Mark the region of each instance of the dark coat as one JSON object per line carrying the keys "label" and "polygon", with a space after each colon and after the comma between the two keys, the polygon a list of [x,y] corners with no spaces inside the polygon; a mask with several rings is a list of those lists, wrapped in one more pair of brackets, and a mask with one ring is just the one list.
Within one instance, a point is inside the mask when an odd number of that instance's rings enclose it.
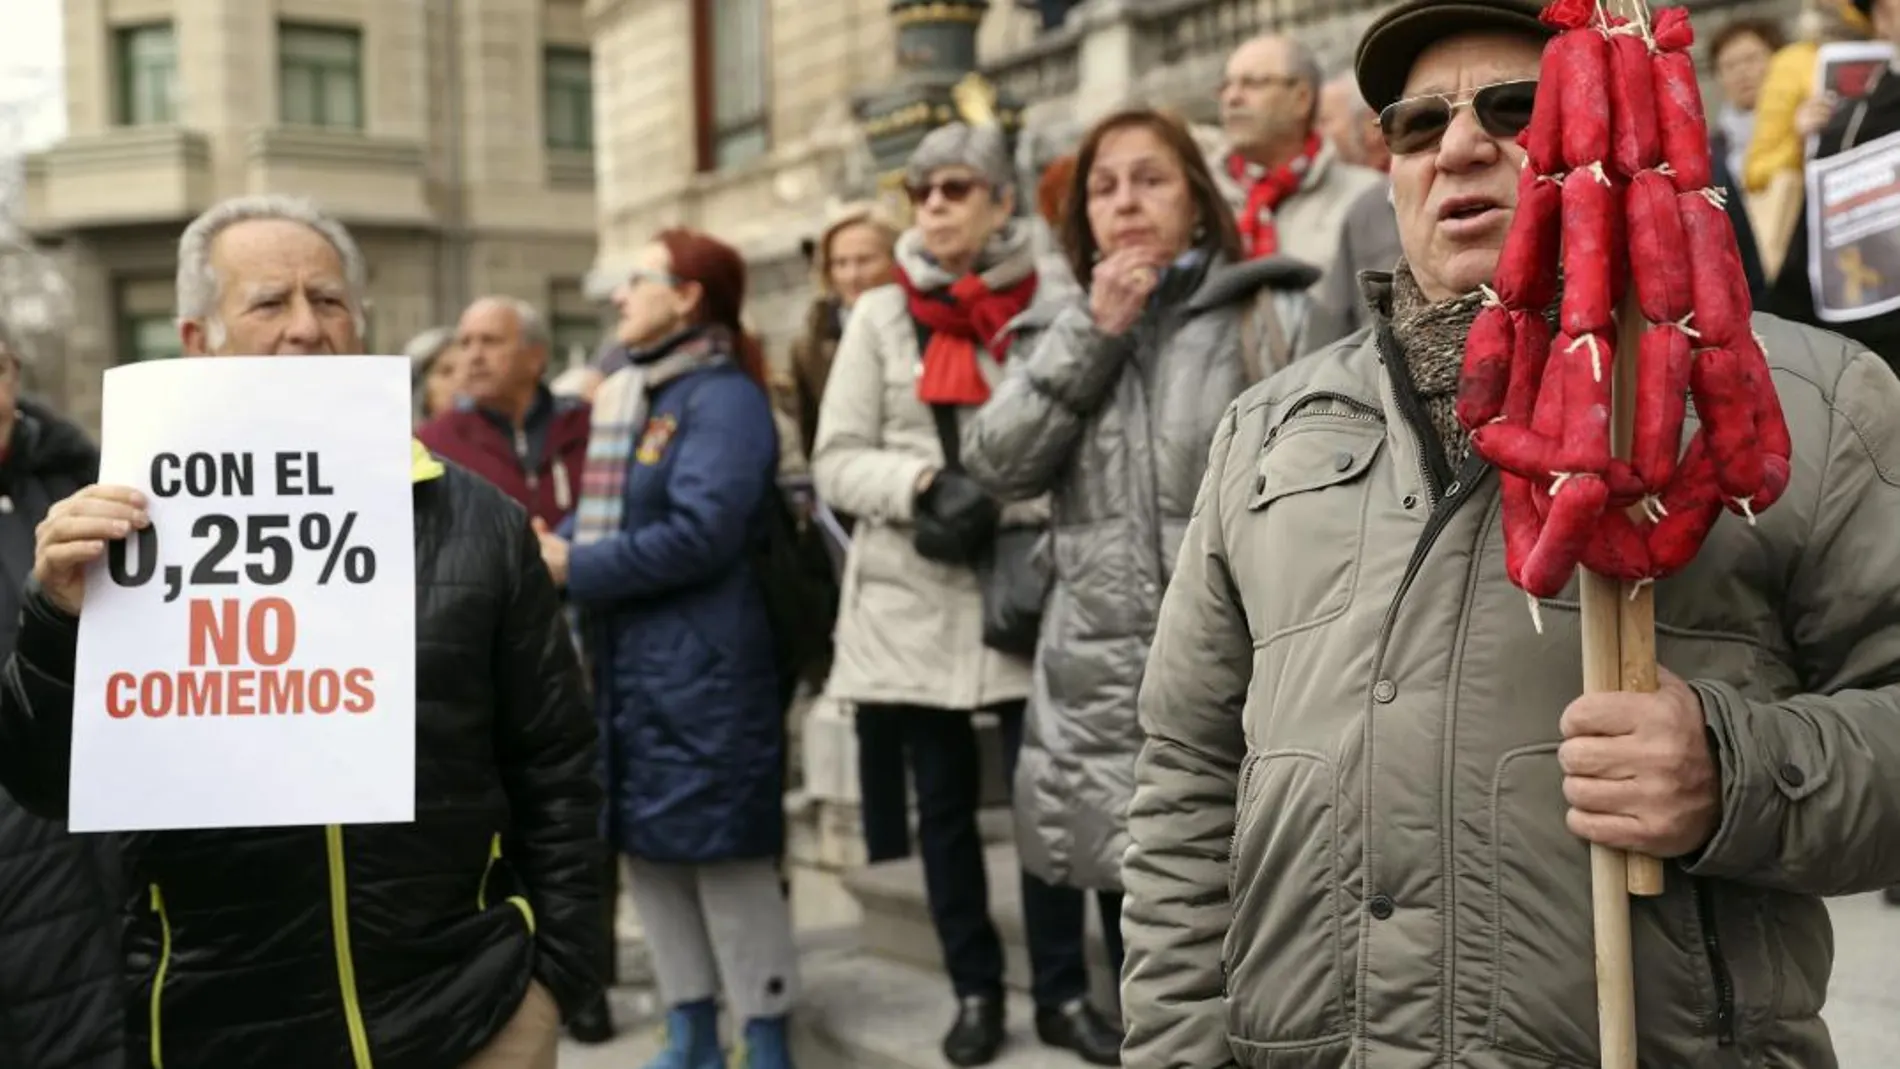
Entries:
{"label": "dark coat", "polygon": [[[58,821],[41,820],[0,789],[0,1065],[12,1069],[116,1069],[123,1064],[124,1005],[117,857],[113,842],[104,836],[71,836]],[[17,634],[21,592],[32,567],[35,528],[53,504],[97,479],[98,451],[83,432],[43,406],[22,399],[4,462],[0,461],[0,568],[0,657],[10,654]]]}
{"label": "dark coat", "polygon": [[767,496],[776,492],[777,436],[767,395],[735,365],[724,364],[682,375],[658,386],[626,479],[622,533],[571,551],[567,592],[587,616],[610,798],[606,835],[621,851],[649,861],[692,863],[777,856],[783,844],[784,724],[770,622],[750,551],[764,538]]}
{"label": "dark coat", "polygon": [[[460,1065],[490,1041],[517,1009],[531,980],[540,979],[568,1014],[586,1004],[601,988],[594,966],[599,910],[597,744],[559,602],[523,510],[480,477],[418,456],[414,491],[417,647],[416,820],[409,824],[176,831],[120,835],[128,882],[125,968],[132,991],[126,1038],[135,1064],[184,1069],[432,1069]],[[42,816],[63,816],[67,801],[77,623],[30,584],[18,647],[0,678],[0,782]]]}
{"label": "dark coat", "polygon": [[809,458],[815,445],[818,412],[842,331],[842,312],[836,297],[819,297],[808,309],[803,332],[791,344],[789,395],[783,401],[786,412],[793,417],[798,428],[804,455]]}
{"label": "dark coat", "polygon": [[1759,245],[1747,212],[1744,189],[1738,177],[1729,172],[1729,140],[1723,132],[1716,130],[1711,132],[1712,185],[1725,191],[1727,196],[1725,210],[1734,231],[1752,305],[1760,308],[1767,299],[1767,289]]}
{"label": "dark coat", "polygon": [[518,433],[498,416],[466,404],[440,415],[419,428],[416,436],[436,455],[459,464],[492,482],[551,528],[560,526],[578,499],[590,424],[590,407],[582,400],[554,396],[543,386]]}

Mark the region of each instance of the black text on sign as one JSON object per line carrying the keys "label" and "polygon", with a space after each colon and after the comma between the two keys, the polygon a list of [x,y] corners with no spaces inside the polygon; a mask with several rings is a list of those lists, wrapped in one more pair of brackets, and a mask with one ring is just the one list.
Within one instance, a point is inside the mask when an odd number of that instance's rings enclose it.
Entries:
{"label": "black text on sign", "polygon": [[[189,592],[211,594],[218,588],[282,586],[296,576],[324,587],[335,577],[356,586],[374,579],[378,561],[370,546],[351,544],[357,513],[327,511],[240,513],[243,500],[257,496],[260,474],[275,497],[326,497],[335,493],[322,474],[319,453],[287,451],[259,456],[247,452],[157,454],[151,462],[149,484],[154,498],[231,499],[232,510],[200,513],[191,524],[184,561],[162,561],[162,537],[154,524],[110,546],[106,570],[114,585],[136,589],[161,576],[167,603]],[[109,675],[105,692],[106,711],[113,719],[288,716],[372,713],[375,708],[374,671],[364,667],[311,666],[294,661],[297,644],[296,607],[286,596],[242,598],[194,596],[187,602],[189,666],[179,671],[119,672]]]}

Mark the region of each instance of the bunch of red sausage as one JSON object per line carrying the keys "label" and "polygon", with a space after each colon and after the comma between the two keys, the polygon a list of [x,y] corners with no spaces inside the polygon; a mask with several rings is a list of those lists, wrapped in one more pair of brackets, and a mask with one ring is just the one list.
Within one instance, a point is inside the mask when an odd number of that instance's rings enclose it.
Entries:
{"label": "bunch of red sausage", "polygon": [[[1516,214],[1491,288],[1468,339],[1456,410],[1476,449],[1501,472],[1507,567],[1512,582],[1536,598],[1558,595],[1579,565],[1627,582],[1659,579],[1688,565],[1725,506],[1751,520],[1787,488],[1791,443],[1758,339],[1751,331],[1749,292],[1721,191],[1711,188],[1710,150],[1683,8],[1661,9],[1649,25],[1610,17],[1592,0],[1555,0],[1541,17],[1561,31],[1545,50],[1530,124],[1519,139],[1528,157],[1519,185]],[[1615,360],[1637,358],[1633,433],[1627,460],[1612,454],[1611,401]],[[1616,311],[1631,284],[1646,327],[1636,354],[1615,354]],[[1690,395],[1700,425],[1684,450],[1681,431]],[[1561,289],[1556,337],[1544,316]]]}

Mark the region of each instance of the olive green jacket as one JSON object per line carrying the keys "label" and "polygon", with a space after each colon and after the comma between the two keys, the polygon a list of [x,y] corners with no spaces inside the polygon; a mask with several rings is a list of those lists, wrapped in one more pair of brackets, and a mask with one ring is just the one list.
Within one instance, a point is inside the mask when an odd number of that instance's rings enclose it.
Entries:
{"label": "olive green jacket", "polygon": [[[1436,487],[1374,342],[1363,332],[1301,361],[1241,397],[1224,417],[1161,616],[1139,703],[1144,737],[1130,812],[1123,990],[1127,1069],[1426,1069],[1593,1069],[1598,1063],[1588,850],[1567,831],[1557,750],[1560,712],[1581,691],[1580,634],[1574,589],[1542,605],[1543,634],[1505,574],[1496,476],[1479,460]],[[1656,590],[1660,662],[1693,684],[1703,703],[1723,786],[1719,829],[1701,852],[1668,866],[1666,893],[1632,907],[1643,1069],[1833,1069],[1836,1062],[1820,1015],[1832,962],[1831,928],[1821,897],[1900,883],[1900,382],[1882,361],[1830,334],[1758,316],[1794,441],[1791,489],[1754,527],[1725,512],[1695,562]]]}

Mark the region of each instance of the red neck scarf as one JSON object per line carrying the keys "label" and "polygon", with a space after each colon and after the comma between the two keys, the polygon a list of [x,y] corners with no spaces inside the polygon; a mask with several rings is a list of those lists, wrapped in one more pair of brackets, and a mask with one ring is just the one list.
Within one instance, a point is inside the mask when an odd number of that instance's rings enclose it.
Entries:
{"label": "red neck scarf", "polygon": [[[1248,187],[1247,201],[1237,220],[1239,231],[1251,259],[1269,256],[1278,252],[1279,244],[1274,218],[1278,205],[1296,192],[1310,171],[1323,142],[1316,131],[1309,135],[1299,155],[1261,176]],[[1236,152],[1228,158],[1228,172],[1237,181],[1245,183],[1251,164]]]}
{"label": "red neck scarf", "polygon": [[977,274],[966,275],[947,288],[926,292],[918,289],[900,267],[896,276],[907,294],[909,314],[930,333],[923,355],[923,369],[917,384],[918,398],[927,404],[980,405],[989,399],[990,391],[978,362],[977,349],[981,345],[999,365],[1007,355],[1009,339],[1001,334],[1003,327],[1029,304],[1037,288],[1037,275],[1032,272],[1020,282],[999,291],[992,291]]}

